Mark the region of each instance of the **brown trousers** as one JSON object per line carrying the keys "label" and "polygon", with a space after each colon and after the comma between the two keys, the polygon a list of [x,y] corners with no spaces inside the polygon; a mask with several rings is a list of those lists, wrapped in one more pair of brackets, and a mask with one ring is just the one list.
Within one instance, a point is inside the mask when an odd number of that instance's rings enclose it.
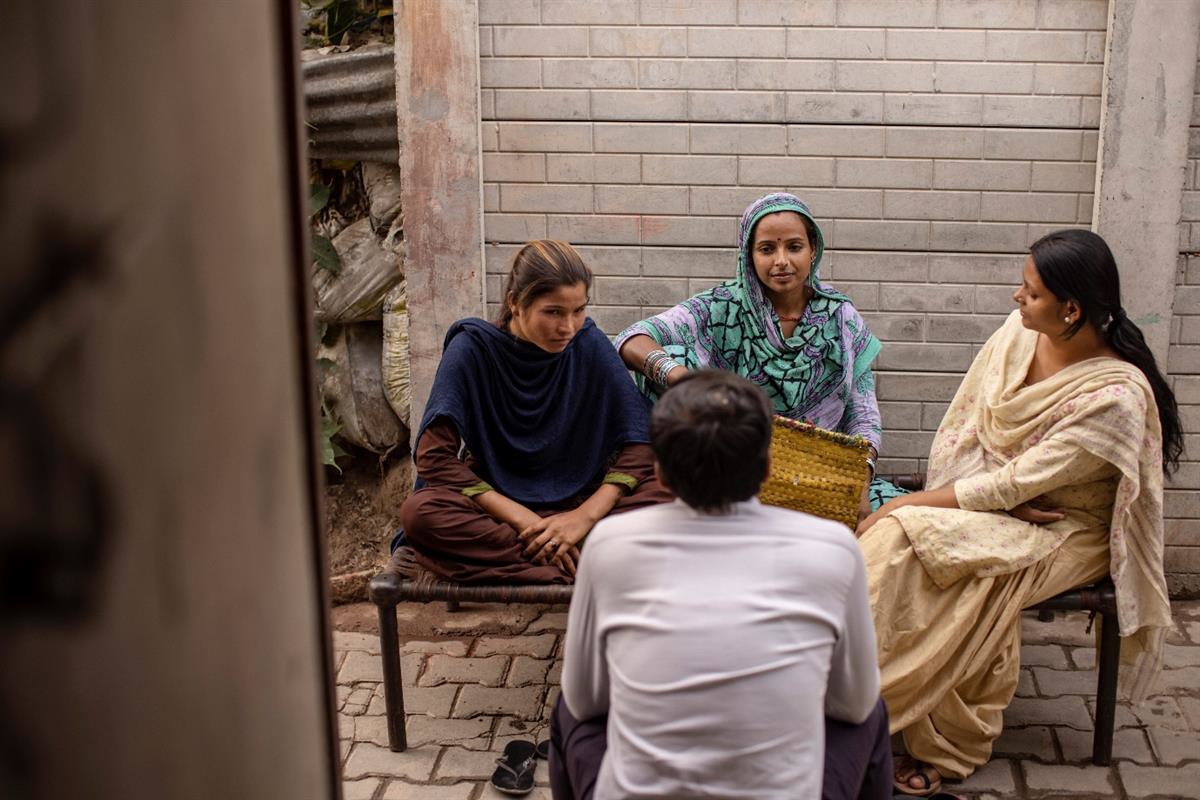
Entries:
{"label": "brown trousers", "polygon": [[[523,555],[524,545],[517,539],[518,531],[484,512],[473,500],[462,495],[458,490],[441,487],[426,487],[413,493],[402,505],[400,515],[406,538],[415,551],[419,564],[440,577],[460,583],[513,583],[570,584],[574,578],[555,565],[535,564]],[[610,513],[615,514],[673,500],[673,496],[654,476],[641,482],[632,493],[621,498]],[[577,507],[577,503],[557,508],[538,510],[539,515],[545,517]]]}

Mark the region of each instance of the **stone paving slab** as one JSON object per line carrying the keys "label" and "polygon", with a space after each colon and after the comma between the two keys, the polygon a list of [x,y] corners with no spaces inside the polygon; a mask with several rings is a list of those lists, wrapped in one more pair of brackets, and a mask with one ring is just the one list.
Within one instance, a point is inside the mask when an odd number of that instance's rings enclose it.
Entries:
{"label": "stone paving slab", "polygon": [[[336,632],[334,640],[345,800],[496,800],[505,797],[487,784],[497,757],[512,739],[539,740],[548,736],[547,719],[561,680],[561,644],[566,615],[563,606],[471,605],[451,614],[435,604],[402,604],[397,613],[402,625],[402,662],[410,750],[394,754],[387,747],[378,638],[363,632]],[[1061,613],[1045,624],[1029,613],[1023,619],[1022,673],[1017,695],[1005,714],[1006,729],[996,743],[992,760],[964,782],[946,781],[946,788],[976,800],[1114,797],[1124,799],[1200,798],[1200,601],[1174,604],[1178,626],[1164,655],[1164,679],[1146,703],[1135,707],[1119,703],[1112,767],[1091,766],[1095,681],[1093,639],[1083,614]],[[538,763],[532,800],[550,800],[545,763]]]}

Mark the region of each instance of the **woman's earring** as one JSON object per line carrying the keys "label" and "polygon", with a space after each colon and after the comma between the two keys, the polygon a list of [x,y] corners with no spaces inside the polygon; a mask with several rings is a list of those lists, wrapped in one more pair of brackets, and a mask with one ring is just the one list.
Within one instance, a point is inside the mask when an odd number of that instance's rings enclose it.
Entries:
{"label": "woman's earring", "polygon": [[1069,324],[1071,321],[1070,317],[1064,317],[1063,320],[1064,322]]}

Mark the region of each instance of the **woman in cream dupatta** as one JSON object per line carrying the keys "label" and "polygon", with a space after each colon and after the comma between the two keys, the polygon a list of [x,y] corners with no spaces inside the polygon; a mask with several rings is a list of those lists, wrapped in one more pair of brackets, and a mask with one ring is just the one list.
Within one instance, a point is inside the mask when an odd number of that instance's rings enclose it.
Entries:
{"label": "woman in cream dupatta", "polygon": [[1134,698],[1143,696],[1158,669],[1163,638],[1171,622],[1163,570],[1162,491],[1164,468],[1177,462],[1182,438],[1174,399],[1136,327],[1122,311],[1115,263],[1103,239],[1087,231],[1062,231],[1035,242],[1015,299],[1020,306],[980,351],[945,415],[931,450],[926,490],[890,501],[860,525],[880,654],[881,682],[893,732],[901,731],[911,758],[897,763],[897,790],[923,795],[937,789],[941,776],[962,778],[987,761],[1019,679],[1020,610],[1111,573],[1116,586],[1122,643],[1122,683]]}

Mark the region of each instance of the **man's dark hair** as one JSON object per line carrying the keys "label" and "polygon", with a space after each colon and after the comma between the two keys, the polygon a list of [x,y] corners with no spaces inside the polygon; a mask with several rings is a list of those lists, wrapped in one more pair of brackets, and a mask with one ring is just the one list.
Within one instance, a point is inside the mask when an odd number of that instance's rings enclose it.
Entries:
{"label": "man's dark hair", "polygon": [[757,493],[767,474],[772,427],[772,406],[766,395],[751,382],[733,373],[720,370],[701,370],[689,373],[664,394],[654,407],[651,418],[651,444],[664,481],[677,496],[690,506],[705,513],[725,513],[732,503],[749,499]]}

